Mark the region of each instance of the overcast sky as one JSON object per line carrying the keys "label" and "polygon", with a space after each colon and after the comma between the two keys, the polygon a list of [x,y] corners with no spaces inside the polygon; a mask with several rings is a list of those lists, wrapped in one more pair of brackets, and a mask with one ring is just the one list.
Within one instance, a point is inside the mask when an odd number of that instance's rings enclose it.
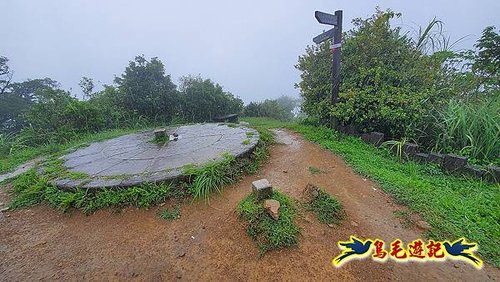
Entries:
{"label": "overcast sky", "polygon": [[403,18],[394,22],[407,30],[415,29],[429,22],[434,16],[446,23],[445,28],[453,40],[468,35],[460,44],[458,48],[470,48],[480,36],[483,28],[489,25],[500,27],[500,0],[399,1],[312,1],[308,0],[240,1],[229,0],[225,1],[152,1],[148,0],[134,1],[77,0],[45,1],[0,0],[0,8],[3,26],[0,30],[0,55],[9,57],[11,69],[15,71],[14,80],[49,77],[60,82],[63,89],[71,89],[75,95],[81,95],[78,83],[83,75],[105,84],[111,84],[115,75],[120,75],[128,63],[135,55],[143,54],[147,57],[160,57],[176,85],[180,76],[192,74],[211,79],[247,102],[275,98],[283,94],[299,97],[299,92],[293,85],[299,81],[299,73],[294,66],[307,45],[311,45],[313,37],[329,27],[318,24],[314,17],[314,10],[333,12],[342,8],[344,15],[344,30],[352,29],[351,20],[357,17],[367,17],[374,12],[377,5],[384,9],[389,8],[403,14]]}

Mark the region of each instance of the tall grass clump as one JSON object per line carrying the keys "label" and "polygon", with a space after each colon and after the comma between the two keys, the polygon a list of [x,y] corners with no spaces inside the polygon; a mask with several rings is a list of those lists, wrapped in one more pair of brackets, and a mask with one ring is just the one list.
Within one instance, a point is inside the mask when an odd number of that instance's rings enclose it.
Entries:
{"label": "tall grass clump", "polygon": [[453,152],[468,156],[474,162],[485,164],[493,163],[500,164],[500,95],[493,95],[489,97],[470,101],[450,100],[444,108],[435,112],[433,116],[434,121],[435,131],[430,133],[434,136],[434,142],[432,146],[435,151],[443,151],[447,153]]}

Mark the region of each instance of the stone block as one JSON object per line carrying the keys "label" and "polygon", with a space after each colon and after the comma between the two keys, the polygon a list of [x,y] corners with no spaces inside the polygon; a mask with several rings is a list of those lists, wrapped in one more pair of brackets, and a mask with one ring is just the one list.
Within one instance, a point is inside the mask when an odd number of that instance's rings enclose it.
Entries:
{"label": "stone block", "polygon": [[445,171],[450,172],[456,172],[460,170],[467,165],[467,158],[462,156],[460,156],[453,154],[448,154],[444,156],[443,163],[442,165]]}
{"label": "stone block", "polygon": [[467,165],[462,168],[462,172],[467,175],[471,176],[475,178],[481,178],[486,175],[487,171],[478,167],[469,165]]}
{"label": "stone block", "polygon": [[341,124],[339,124],[336,129],[338,131],[345,134],[347,133],[347,127]]}
{"label": "stone block", "polygon": [[253,181],[252,184],[252,191],[255,193],[258,200],[262,200],[271,197],[273,192],[271,183],[266,179],[259,179],[261,180]]}
{"label": "stone block", "polygon": [[443,154],[437,153],[429,153],[428,160],[429,162],[434,163],[441,165],[443,162],[444,157]]}
{"label": "stone block", "polygon": [[348,125],[347,125],[346,129],[346,133],[353,136],[360,136],[360,134],[355,125],[351,124],[350,124]]}
{"label": "stone block", "polygon": [[378,132],[372,132],[370,135],[370,143],[371,143],[378,147],[379,146],[383,143],[385,137],[384,133]]}
{"label": "stone block", "polygon": [[429,154],[425,153],[418,153],[414,154],[412,158],[417,162],[421,163],[425,163],[428,162],[429,156]]}
{"label": "stone block", "polygon": [[407,157],[409,157],[415,155],[418,151],[418,145],[413,143],[405,143],[403,146],[403,154]]}
{"label": "stone block", "polygon": [[361,139],[366,143],[371,143],[371,135],[368,133],[364,133],[361,135]]}
{"label": "stone block", "polygon": [[492,165],[491,165],[487,167],[488,177],[490,180],[496,183],[500,183],[500,167]]}

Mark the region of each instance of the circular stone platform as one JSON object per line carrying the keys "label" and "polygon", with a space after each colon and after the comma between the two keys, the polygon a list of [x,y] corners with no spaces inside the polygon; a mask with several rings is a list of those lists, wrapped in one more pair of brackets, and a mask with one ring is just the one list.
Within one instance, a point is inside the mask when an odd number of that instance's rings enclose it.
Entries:
{"label": "circular stone platform", "polygon": [[177,128],[168,128],[166,133],[172,135],[176,132],[178,140],[169,142],[165,145],[156,144],[152,141],[154,137],[153,131],[131,134],[101,142],[96,143],[63,156],[64,164],[68,171],[89,175],[82,179],[56,179],[52,182],[60,188],[70,188],[79,187],[86,188],[123,187],[136,185],[146,182],[166,181],[182,176],[184,166],[191,164],[199,166],[214,160],[222,160],[225,153],[239,157],[252,150],[258,144],[259,136],[256,130],[241,126],[230,126],[223,124],[211,124],[184,125]]}

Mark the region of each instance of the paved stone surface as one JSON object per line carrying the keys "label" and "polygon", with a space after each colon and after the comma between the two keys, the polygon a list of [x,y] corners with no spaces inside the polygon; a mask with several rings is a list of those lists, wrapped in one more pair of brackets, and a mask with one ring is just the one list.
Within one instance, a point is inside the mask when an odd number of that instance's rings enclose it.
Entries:
{"label": "paved stone surface", "polygon": [[89,178],[76,180],[62,179],[57,179],[52,182],[62,188],[81,187],[86,188],[119,187],[137,185],[143,182],[152,182],[168,180],[181,176],[183,167],[188,164],[201,165],[210,161],[221,160],[226,152],[238,158],[256,147],[259,137],[258,133],[253,129],[241,126],[230,127],[224,124],[210,123],[184,126],[167,130],[169,134],[178,134],[178,141],[171,141],[165,145],[153,144],[154,131],[126,135],[105,141],[92,144],[62,157],[65,161],[64,165],[69,171],[87,174]]}

